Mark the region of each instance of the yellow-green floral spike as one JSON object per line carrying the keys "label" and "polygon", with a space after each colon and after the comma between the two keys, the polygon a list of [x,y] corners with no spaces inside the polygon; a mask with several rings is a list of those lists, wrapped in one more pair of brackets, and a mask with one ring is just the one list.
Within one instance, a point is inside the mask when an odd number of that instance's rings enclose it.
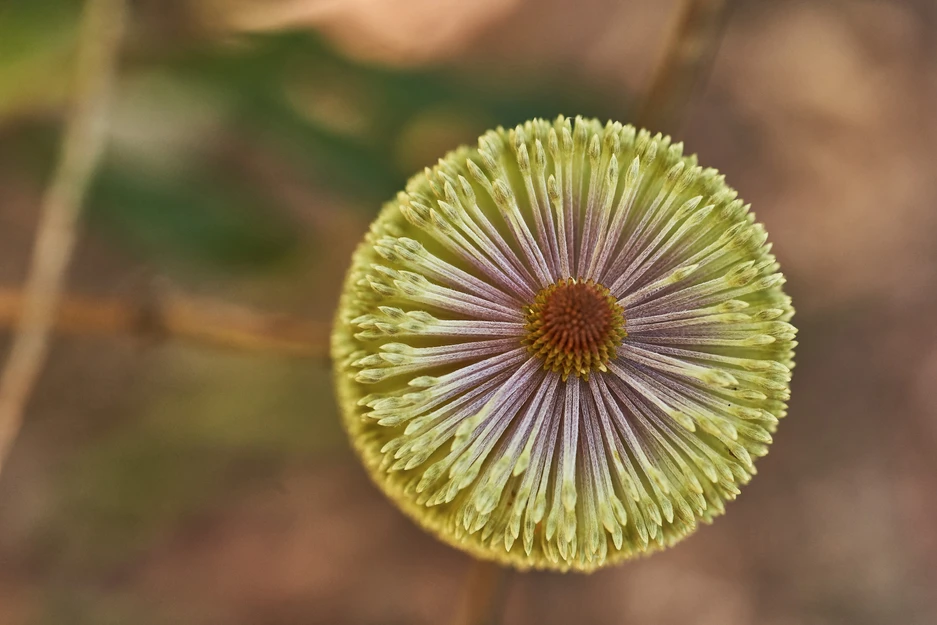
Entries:
{"label": "yellow-green floral spike", "polygon": [[332,343],[338,392],[348,435],[374,481],[408,515],[439,538],[478,557],[522,568],[592,570],[671,545],[721,513],[755,472],[754,460],[766,454],[779,419],[786,414],[796,330],[789,322],[794,313],[764,229],[714,169],[703,169],[670,138],[614,123],[558,117],[485,133],[476,149],[461,147],[409,181],[406,190],[385,206],[354,255],[336,319]]}

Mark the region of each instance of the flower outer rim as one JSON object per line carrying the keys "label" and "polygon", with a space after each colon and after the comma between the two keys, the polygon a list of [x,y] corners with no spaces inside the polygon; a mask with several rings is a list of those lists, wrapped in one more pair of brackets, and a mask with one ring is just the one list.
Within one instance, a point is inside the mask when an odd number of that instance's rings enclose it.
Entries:
{"label": "flower outer rim", "polygon": [[[438,515],[407,493],[404,484],[381,466],[384,457],[379,446],[368,445],[370,438],[365,427],[366,421],[358,407],[358,401],[362,395],[350,367],[353,354],[360,349],[351,323],[362,311],[354,302],[354,285],[367,273],[371,263],[378,258],[374,253],[376,238],[387,233],[380,229],[384,224],[404,222],[404,218],[397,201],[386,203],[352,256],[352,264],[346,275],[331,339],[336,388],[342,415],[342,422],[355,451],[362,461],[372,482],[412,520],[445,543],[483,559],[523,570],[529,569],[592,572],[600,568],[654,553],[677,543],[696,531],[699,524],[710,524],[714,518],[725,514],[725,508],[734,498],[722,498],[720,507],[698,515],[693,524],[678,528],[670,526],[671,533],[638,548],[610,549],[599,567],[576,559],[553,561],[539,552],[528,556],[523,549],[504,550],[492,548],[478,537],[480,532],[467,533],[460,537],[455,536],[447,526],[446,517]],[[464,146],[447,154],[440,162],[452,159],[477,159],[480,150]],[[780,363],[793,369],[793,348],[797,343],[792,341],[787,351],[776,355]],[[794,313],[788,298],[780,321],[787,322]],[[422,173],[412,177],[406,188],[425,179],[426,175]],[[779,417],[786,415],[786,399],[782,398],[783,412]],[[735,483],[739,485],[747,483],[748,479],[738,479]],[[755,474],[754,466],[749,466],[750,477]],[[662,138],[658,135],[651,140],[659,143]],[[680,161],[687,163],[691,158],[683,156]],[[748,213],[750,223],[754,223],[752,213]]]}

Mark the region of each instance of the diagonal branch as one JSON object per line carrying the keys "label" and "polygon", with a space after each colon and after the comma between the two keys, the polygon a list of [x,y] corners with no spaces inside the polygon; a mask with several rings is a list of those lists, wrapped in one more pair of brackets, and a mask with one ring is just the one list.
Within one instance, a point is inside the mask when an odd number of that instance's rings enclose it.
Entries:
{"label": "diagonal branch", "polygon": [[0,383],[0,470],[20,428],[24,409],[47,356],[50,331],[76,238],[76,228],[89,182],[103,150],[108,101],[124,25],[125,9],[123,0],[89,0],[85,6],[77,55],[72,109],[67,120],[57,167],[42,200],[41,211],[26,292],[23,312]]}
{"label": "diagonal branch", "polygon": [[637,119],[639,127],[671,134],[679,130],[691,97],[698,84],[704,81],[713,62],[733,0],[683,0],[683,6],[677,19],[677,23],[659,66],[655,72],[649,88],[640,108]]}

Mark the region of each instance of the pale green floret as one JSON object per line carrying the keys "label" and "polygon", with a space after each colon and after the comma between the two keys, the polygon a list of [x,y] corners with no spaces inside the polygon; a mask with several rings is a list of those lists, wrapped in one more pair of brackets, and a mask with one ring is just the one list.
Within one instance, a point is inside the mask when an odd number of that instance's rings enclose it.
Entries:
{"label": "pale green floret", "polygon": [[[477,556],[522,568],[590,570],[672,545],[722,513],[755,473],[755,460],[767,453],[779,420],[786,415],[796,334],[791,303],[764,228],[716,170],[702,167],[667,137],[615,123],[560,117],[487,132],[474,149],[461,147],[418,175],[383,209],[353,257],[335,323],[332,344],[337,388],[348,435],[376,484],[415,521],[444,540]],[[567,377],[545,367],[525,335],[533,303],[539,294],[537,314],[550,312],[543,294],[564,280],[600,285],[614,310],[624,310],[624,332],[611,335],[618,344]],[[569,350],[606,330],[602,309],[574,309],[568,324],[541,333],[537,349]]]}

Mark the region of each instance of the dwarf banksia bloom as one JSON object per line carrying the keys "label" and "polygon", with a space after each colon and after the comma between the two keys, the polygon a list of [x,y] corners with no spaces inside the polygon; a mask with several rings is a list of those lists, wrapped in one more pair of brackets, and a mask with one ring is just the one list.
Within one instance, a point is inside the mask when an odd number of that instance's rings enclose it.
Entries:
{"label": "dwarf banksia bloom", "polygon": [[459,148],[416,177],[380,214],[353,258],[336,320],[333,349],[339,395],[349,436],[375,482],[411,517],[444,540],[481,557],[521,567],[589,570],[674,543],[717,515],[754,473],[753,458],[766,455],[778,419],[786,414],[795,330],[788,322],[793,312],[764,229],[714,169],[702,169],[670,139],[618,124],[560,117],[554,122],[535,120],[509,131],[500,128],[481,137],[478,149]]}

